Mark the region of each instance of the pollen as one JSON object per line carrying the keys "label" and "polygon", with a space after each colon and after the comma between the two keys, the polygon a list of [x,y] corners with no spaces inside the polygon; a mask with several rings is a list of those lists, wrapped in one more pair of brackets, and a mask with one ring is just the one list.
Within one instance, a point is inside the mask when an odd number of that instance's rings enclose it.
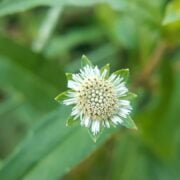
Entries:
{"label": "pollen", "polygon": [[83,111],[84,114],[94,120],[103,120],[107,119],[113,115],[118,109],[118,104],[117,106],[118,98],[116,93],[113,89],[113,85],[107,80],[103,79],[97,79],[92,77],[84,80],[78,92],[78,104],[79,108]]}

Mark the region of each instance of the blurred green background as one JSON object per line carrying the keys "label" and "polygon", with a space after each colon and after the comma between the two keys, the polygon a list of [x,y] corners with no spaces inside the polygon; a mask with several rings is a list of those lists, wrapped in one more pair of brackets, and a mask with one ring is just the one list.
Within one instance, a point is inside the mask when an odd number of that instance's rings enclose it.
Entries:
{"label": "blurred green background", "polygon": [[[155,0],[51,0],[0,0],[0,180],[52,180],[56,179],[71,180],[180,180],[180,175],[180,40],[180,1]],[[121,127],[103,133],[97,143],[93,142],[86,129],[75,125],[70,128],[66,127],[65,123],[70,111],[69,109],[56,103],[53,98],[67,87],[64,72],[77,72],[80,66],[80,59],[84,53],[96,64],[100,66],[110,63],[113,71],[122,68],[129,68],[131,73],[128,85],[131,91],[139,95],[133,103],[134,110],[132,116],[138,126],[138,131],[128,129]]]}

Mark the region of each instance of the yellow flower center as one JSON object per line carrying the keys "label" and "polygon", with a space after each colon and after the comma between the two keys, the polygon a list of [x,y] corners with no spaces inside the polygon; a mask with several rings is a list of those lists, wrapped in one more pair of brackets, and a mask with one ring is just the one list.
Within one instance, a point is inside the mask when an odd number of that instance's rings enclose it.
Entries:
{"label": "yellow flower center", "polygon": [[78,92],[78,96],[79,100],[78,106],[82,109],[83,113],[89,117],[93,120],[103,120],[107,119],[113,115],[117,110],[118,106],[117,101],[118,103],[118,99],[115,91],[114,90],[113,85],[108,81],[104,79],[100,79],[95,77],[91,77],[84,80]]}

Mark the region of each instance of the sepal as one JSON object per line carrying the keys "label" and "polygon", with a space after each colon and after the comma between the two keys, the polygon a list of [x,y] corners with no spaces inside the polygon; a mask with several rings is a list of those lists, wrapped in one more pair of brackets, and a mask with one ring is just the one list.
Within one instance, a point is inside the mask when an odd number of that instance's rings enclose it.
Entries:
{"label": "sepal", "polygon": [[122,123],[120,124],[126,127],[127,128],[133,129],[137,130],[137,126],[136,125],[130,116],[126,117],[128,118],[124,118]]}
{"label": "sepal", "polygon": [[67,80],[72,80],[72,73],[65,73]]}
{"label": "sepal", "polygon": [[64,91],[66,92],[63,92],[58,95],[54,98],[58,103],[60,103],[67,98],[67,95],[68,91]]}
{"label": "sepal", "polygon": [[126,81],[127,81],[129,77],[129,69],[121,69],[113,73],[123,78],[125,82]]}
{"label": "sepal", "polygon": [[103,132],[104,128],[105,127],[101,127],[99,132],[98,133],[94,135],[92,132],[90,128],[88,128],[88,132],[90,136],[94,143],[96,143],[99,138]]}
{"label": "sepal", "polygon": [[78,119],[76,119],[72,116],[71,116],[67,119],[66,124],[66,126],[71,126],[75,124],[77,121],[78,123]]}
{"label": "sepal", "polygon": [[101,73],[102,74],[106,69],[107,72],[105,78],[108,78],[110,73],[110,64],[106,64],[106,65],[102,67],[100,71]]}
{"label": "sepal", "polygon": [[87,65],[92,66],[93,66],[92,62],[86,57],[88,56],[82,55],[81,62],[81,67],[83,67]]}
{"label": "sepal", "polygon": [[129,101],[133,100],[137,98],[137,95],[135,93],[130,92],[126,93],[126,95],[119,98],[121,99],[128,100],[131,100]]}

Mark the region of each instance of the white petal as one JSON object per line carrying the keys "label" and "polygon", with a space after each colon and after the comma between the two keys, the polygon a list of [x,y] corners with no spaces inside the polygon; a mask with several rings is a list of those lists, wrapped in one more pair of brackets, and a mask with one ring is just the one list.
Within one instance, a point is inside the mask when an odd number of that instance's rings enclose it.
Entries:
{"label": "white petal", "polygon": [[75,98],[69,98],[71,99],[67,99],[62,102],[66,105],[76,104],[77,103],[77,99]]}
{"label": "white petal", "polygon": [[100,130],[100,122],[99,121],[96,121],[92,122],[91,130],[94,135],[96,135]]}
{"label": "white petal", "polygon": [[86,66],[82,69],[85,71],[83,71],[85,76],[90,75],[91,71],[90,72],[89,66]]}
{"label": "white petal", "polygon": [[114,85],[117,86],[122,83],[123,78],[121,78],[117,77],[113,82]]}
{"label": "white petal", "polygon": [[129,106],[130,105],[130,101],[126,100],[119,100],[119,104],[125,106]]}
{"label": "white petal", "polygon": [[84,119],[84,123],[85,127],[89,127],[90,125],[91,120],[90,119],[89,117],[85,117]]}
{"label": "white petal", "polygon": [[93,68],[88,65],[84,68],[84,69],[87,76],[91,76],[95,73],[93,73]]}
{"label": "white petal", "polygon": [[126,88],[125,85],[125,84],[126,83],[122,82],[120,83],[119,83],[115,86],[117,89],[120,88]]}
{"label": "white petal", "polygon": [[89,66],[88,65],[89,74],[90,76],[94,76],[95,75],[94,70],[94,68],[93,68]]}
{"label": "white petal", "polygon": [[129,90],[125,87],[121,87],[117,89],[116,89],[118,96],[121,97],[125,95],[128,91]]}
{"label": "white petal", "polygon": [[80,86],[81,84],[77,82],[70,80],[68,80],[68,87],[72,89],[77,90]]}
{"label": "white petal", "polygon": [[100,71],[97,66],[94,68],[94,72],[96,76],[100,77]]}
{"label": "white petal", "polygon": [[115,86],[115,88],[118,94],[118,96],[122,96],[129,91],[128,90],[126,87],[124,82],[122,82],[120,83],[119,84]]}
{"label": "white petal", "polygon": [[71,114],[73,116],[80,116],[81,111],[80,110],[76,105],[75,107],[73,107]]}
{"label": "white petal", "polygon": [[81,122],[81,125],[87,127],[89,127],[91,122],[90,118],[86,116],[82,116],[84,117],[80,118]]}
{"label": "white petal", "polygon": [[68,92],[67,96],[73,98],[77,97],[77,93],[75,92]]}
{"label": "white petal", "polygon": [[108,120],[106,120],[105,123],[106,127],[109,128],[110,128],[110,125]]}
{"label": "white petal", "polygon": [[111,119],[111,120],[116,126],[118,123],[121,124],[123,122],[121,118],[118,116],[113,116]]}
{"label": "white petal", "polygon": [[119,112],[118,113],[121,117],[126,118],[127,116],[131,111],[130,109],[126,108],[120,108]]}
{"label": "white petal", "polygon": [[109,76],[109,80],[112,84],[113,82],[117,76],[115,74],[111,74],[110,78]]}
{"label": "white petal", "polygon": [[91,67],[88,65],[87,65],[82,69],[80,71],[80,76],[84,78],[82,79],[84,79],[93,75],[94,74],[93,71],[92,67]]}
{"label": "white petal", "polygon": [[83,80],[79,74],[73,74],[72,77],[73,80],[77,82],[82,83],[83,81]]}
{"label": "white petal", "polygon": [[81,110],[80,115],[80,121],[82,122],[84,117],[83,116],[83,112]]}
{"label": "white petal", "polygon": [[106,76],[108,72],[106,69],[104,69],[101,75],[102,78],[104,79]]}

